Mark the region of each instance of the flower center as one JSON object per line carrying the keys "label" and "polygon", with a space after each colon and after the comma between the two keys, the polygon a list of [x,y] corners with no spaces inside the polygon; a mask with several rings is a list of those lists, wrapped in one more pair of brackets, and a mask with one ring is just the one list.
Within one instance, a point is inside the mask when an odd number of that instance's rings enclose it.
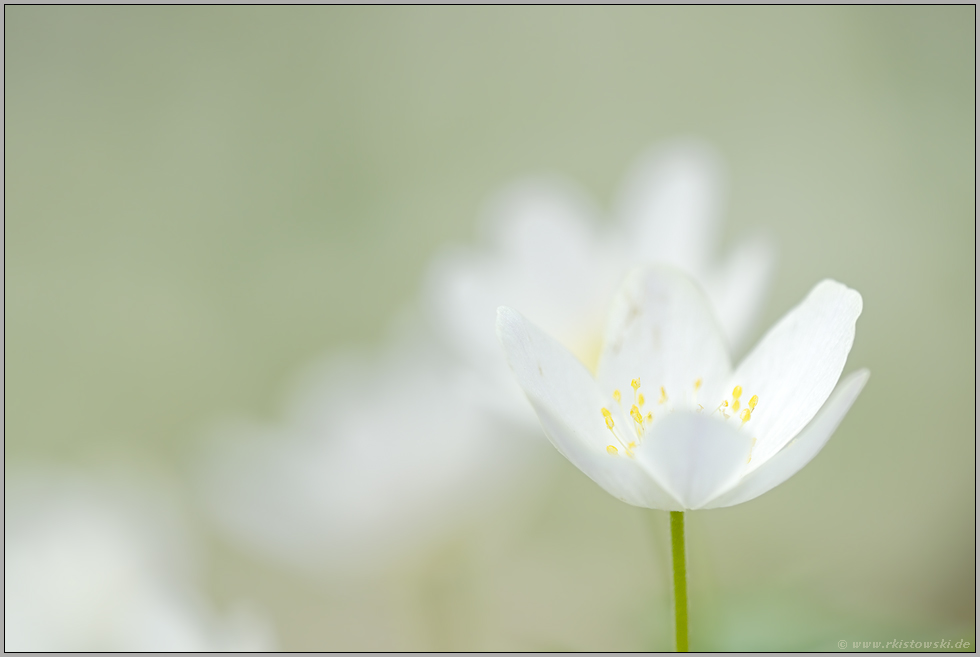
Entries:
{"label": "flower center", "polygon": [[[626,428],[616,425],[612,412],[606,406],[600,409],[607,428],[613,436],[615,444],[608,444],[605,451],[612,456],[618,456],[621,448],[629,458],[633,458],[634,452],[642,443],[645,432],[654,421],[654,412],[643,410],[646,403],[645,395],[639,391],[641,385],[639,377],[631,380],[630,386],[633,390],[633,402],[627,413],[620,389],[613,390],[612,397],[622,412],[621,417],[627,415],[632,421],[632,428]],[[737,384],[732,390],[730,403],[727,397],[721,401],[711,414],[717,413],[726,421],[740,419],[739,429],[749,422],[759,402],[759,395],[752,395],[743,407],[743,387]],[[703,413],[705,409],[703,405],[697,402],[697,396],[703,382],[700,377],[693,382],[692,400],[697,406],[696,412]],[[665,387],[660,385],[658,405],[662,406],[668,403],[670,398]],[[673,411],[672,404],[663,410],[668,413]],[[751,461],[751,451],[747,462]],[[753,447],[757,439],[753,438]]]}

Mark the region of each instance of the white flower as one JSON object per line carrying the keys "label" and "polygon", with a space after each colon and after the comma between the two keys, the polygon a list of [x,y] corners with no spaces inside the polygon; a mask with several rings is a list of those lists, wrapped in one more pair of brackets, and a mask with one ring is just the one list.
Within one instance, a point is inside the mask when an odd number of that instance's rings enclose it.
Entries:
{"label": "white flower", "polygon": [[463,361],[479,371],[482,378],[493,377],[488,401],[499,409],[533,423],[501,357],[492,326],[497,308],[502,305],[523,309],[527,316],[591,366],[595,364],[601,342],[602,323],[619,282],[632,267],[647,264],[670,264],[695,278],[705,290],[721,326],[724,340],[733,348],[740,347],[757,314],[768,288],[776,249],[763,235],[742,236],[725,258],[716,258],[724,184],[718,157],[712,149],[699,142],[682,140],[653,149],[638,160],[619,192],[612,222],[602,222],[592,202],[574,186],[552,179],[527,181],[504,192],[490,205],[488,249],[459,249],[444,254],[433,266],[425,295],[434,326]]}
{"label": "white flower", "polygon": [[704,145],[684,141],[662,147],[641,158],[620,193],[612,221],[602,221],[592,202],[572,185],[551,179],[526,181],[506,190],[492,203],[484,225],[489,234],[483,247],[450,249],[433,262],[423,292],[423,318],[410,332],[400,331],[381,354],[326,358],[291,397],[285,420],[271,424],[245,422],[224,425],[201,474],[213,512],[226,530],[262,551],[303,566],[345,569],[358,565],[374,569],[423,545],[473,510],[480,500],[499,498],[499,481],[512,490],[521,484],[520,469],[532,469],[543,441],[527,440],[536,433],[535,420],[507,369],[492,328],[496,310],[502,303],[520,307],[584,359],[594,361],[600,347],[601,325],[618,282],[630,266],[664,261],[689,272],[709,291],[715,311],[722,319],[726,341],[737,345],[749,328],[767,288],[774,254],[768,240],[754,235],[739,239],[728,257],[716,263],[713,248],[720,231],[721,177],[716,155]]}
{"label": "white flower", "polygon": [[269,622],[245,607],[225,618],[216,616],[190,581],[193,567],[185,537],[167,504],[156,501],[129,486],[100,485],[76,475],[21,473],[8,477],[5,502],[4,571],[5,577],[4,648],[11,651],[162,651],[268,650],[275,646]]}
{"label": "white flower", "polygon": [[292,396],[285,420],[272,424],[236,421],[217,428],[200,479],[207,488],[208,502],[225,530],[272,557],[311,570],[323,567],[344,571],[360,568],[372,570],[412,553],[481,501],[480,492],[490,488],[492,473],[512,472],[529,465],[506,457],[521,448],[521,439],[481,414],[480,387],[432,337],[409,329],[379,354],[334,354],[314,367]]}
{"label": "white flower", "polygon": [[867,381],[868,370],[857,371],[836,386],[852,344],[863,301],[857,292],[829,279],[818,284],[803,302],[781,319],[734,371],[722,336],[704,294],[689,278],[669,268],[643,268],[630,273],[614,301],[595,378],[572,353],[511,308],[498,309],[497,333],[510,365],[552,443],[568,459],[613,496],[636,506],[676,511],[729,506],[753,499],[788,479],[812,459],[825,444]]}

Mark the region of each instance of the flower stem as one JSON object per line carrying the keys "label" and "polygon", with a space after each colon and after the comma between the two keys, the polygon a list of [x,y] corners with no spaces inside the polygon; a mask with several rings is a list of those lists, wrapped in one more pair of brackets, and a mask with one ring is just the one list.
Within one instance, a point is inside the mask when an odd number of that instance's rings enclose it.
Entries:
{"label": "flower stem", "polygon": [[676,645],[677,652],[688,652],[688,612],[685,539],[684,528],[684,511],[670,511],[670,525],[673,572],[674,613]]}

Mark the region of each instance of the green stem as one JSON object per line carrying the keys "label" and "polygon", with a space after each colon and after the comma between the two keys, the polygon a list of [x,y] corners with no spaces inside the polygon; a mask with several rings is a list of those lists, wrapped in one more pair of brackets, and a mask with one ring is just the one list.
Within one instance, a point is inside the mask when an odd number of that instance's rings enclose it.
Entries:
{"label": "green stem", "polygon": [[686,559],[684,524],[684,511],[670,511],[670,525],[673,571],[674,615],[675,625],[676,647],[677,652],[688,652],[688,613],[687,590]]}

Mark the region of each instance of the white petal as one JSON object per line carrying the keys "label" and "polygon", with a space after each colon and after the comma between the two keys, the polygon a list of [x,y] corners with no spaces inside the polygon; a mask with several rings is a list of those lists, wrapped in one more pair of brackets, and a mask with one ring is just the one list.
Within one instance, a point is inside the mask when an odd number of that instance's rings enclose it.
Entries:
{"label": "white petal", "polygon": [[[503,307],[498,310],[497,333],[514,374],[536,411],[548,438],[565,457],[608,492],[627,503],[650,508],[673,509],[679,505],[635,461],[627,457],[606,425],[601,411],[605,403],[587,369],[566,349],[514,310]],[[611,444],[619,449],[619,455],[609,455],[606,447]]]}
{"label": "white petal", "polygon": [[[631,271],[612,303],[597,377],[603,394],[608,397],[615,388],[631,394],[629,387],[632,379],[639,377],[648,402],[654,413],[667,408],[696,409],[698,400],[713,399],[725,383],[730,375],[731,367],[724,341],[702,292],[691,279],[668,267],[647,267]],[[669,404],[666,408],[658,406],[661,386],[665,389]],[[703,387],[698,391],[695,384],[700,378]]]}
{"label": "white petal", "polygon": [[699,141],[684,140],[656,149],[641,157],[626,178],[618,203],[618,214],[632,235],[639,252],[640,262],[654,262],[671,264],[692,273],[701,271],[712,251],[719,215],[723,177],[719,158],[709,146]]}
{"label": "white petal", "polygon": [[746,476],[732,489],[709,503],[705,508],[716,508],[730,506],[748,501],[765,493],[787,480],[813,459],[829,440],[831,436],[860,393],[869,377],[869,370],[863,369],[850,375],[839,384],[828,401],[814,418],[799,435],[779,452]]}
{"label": "white petal", "polygon": [[706,276],[704,286],[723,331],[734,352],[739,349],[758,314],[769,289],[776,258],[776,248],[772,240],[763,235],[743,240],[733,248],[720,266]]}
{"label": "white petal", "polygon": [[485,227],[487,244],[481,249],[457,248],[441,253],[430,266],[425,291],[426,303],[434,325],[443,331],[463,358],[480,367],[498,363],[508,379],[493,329],[497,307],[504,305],[520,309],[542,328],[565,344],[596,339],[601,330],[605,304],[617,282],[599,266],[595,214],[585,195],[572,185],[555,179],[532,179],[511,186],[489,204]]}
{"label": "white petal", "polygon": [[706,414],[677,412],[670,414],[655,424],[636,453],[636,460],[649,471],[663,487],[682,503],[682,509],[698,509],[737,482],[743,471],[752,446],[751,437]]}
{"label": "white petal", "polygon": [[825,280],[815,286],[805,300],[781,319],[737,368],[730,386],[740,385],[743,390],[741,402],[744,406],[752,396],[758,395],[758,405],[744,429],[759,439],[753,453],[753,469],[777,452],[807,424],[825,402],[838,381],[854,339],[856,321],[862,310],[862,299],[859,293],[835,281]]}

